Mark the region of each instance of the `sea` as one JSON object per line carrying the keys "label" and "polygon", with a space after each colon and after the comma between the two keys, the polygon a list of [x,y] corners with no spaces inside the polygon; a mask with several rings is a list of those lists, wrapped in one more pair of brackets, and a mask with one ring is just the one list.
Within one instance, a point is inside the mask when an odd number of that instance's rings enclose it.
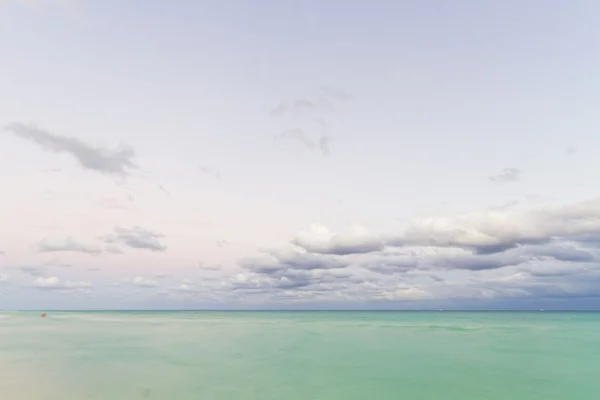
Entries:
{"label": "sea", "polygon": [[0,312],[0,399],[5,400],[101,400],[163,399],[168,400],[214,400],[227,399],[294,400],[381,399],[434,400],[521,400],[590,400],[600,398],[600,312],[411,312],[297,311],[287,312],[265,311],[90,312],[48,312],[46,318],[40,318],[40,312],[6,312]]}

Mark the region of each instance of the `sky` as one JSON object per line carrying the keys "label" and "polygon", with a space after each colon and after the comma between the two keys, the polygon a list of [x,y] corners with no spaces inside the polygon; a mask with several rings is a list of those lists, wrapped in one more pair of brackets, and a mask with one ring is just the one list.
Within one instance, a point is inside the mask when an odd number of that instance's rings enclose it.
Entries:
{"label": "sky", "polygon": [[600,102],[600,27],[597,23],[600,3],[580,0],[420,1],[215,0],[180,2],[149,0],[0,0],[0,309],[600,309],[600,169],[597,106]]}

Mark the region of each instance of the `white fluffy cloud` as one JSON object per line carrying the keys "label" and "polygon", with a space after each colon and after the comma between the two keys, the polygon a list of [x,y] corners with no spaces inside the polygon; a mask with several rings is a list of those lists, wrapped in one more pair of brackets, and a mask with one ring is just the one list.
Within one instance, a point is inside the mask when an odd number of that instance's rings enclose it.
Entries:
{"label": "white fluffy cloud", "polygon": [[535,243],[544,243],[556,238],[567,240],[600,240],[600,198],[558,207],[550,207],[534,210],[489,210],[465,215],[454,218],[429,218],[414,220],[404,235],[396,240],[397,244],[413,244],[471,248],[481,253],[498,251],[513,247]]}
{"label": "white fluffy cloud", "polygon": [[86,281],[68,281],[62,282],[59,278],[55,277],[39,277],[32,282],[32,285],[40,289],[74,289],[93,288],[93,283]]}
{"label": "white fluffy cloud", "polygon": [[136,286],[145,287],[156,287],[158,286],[158,282],[154,280],[140,276],[137,276],[132,280],[132,284]]}
{"label": "white fluffy cloud", "polygon": [[381,250],[384,245],[384,241],[372,234],[364,227],[360,225],[352,226],[349,232],[340,234],[331,231],[324,226],[319,224],[312,224],[308,230],[300,232],[292,241],[292,243],[301,247],[310,252],[326,254],[335,254],[342,255],[356,253],[366,253]]}
{"label": "white fluffy cloud", "polygon": [[518,297],[544,297],[600,294],[592,283],[600,281],[600,269],[597,262],[600,249],[600,199],[565,206],[530,210],[492,209],[453,218],[430,218],[414,220],[403,234],[392,237],[378,236],[358,226],[345,233],[335,233],[323,226],[315,224],[292,239],[288,248],[267,251],[256,257],[243,259],[238,263],[244,272],[231,277],[228,288],[242,296],[269,298],[276,301],[343,301],[457,299],[506,299]]}

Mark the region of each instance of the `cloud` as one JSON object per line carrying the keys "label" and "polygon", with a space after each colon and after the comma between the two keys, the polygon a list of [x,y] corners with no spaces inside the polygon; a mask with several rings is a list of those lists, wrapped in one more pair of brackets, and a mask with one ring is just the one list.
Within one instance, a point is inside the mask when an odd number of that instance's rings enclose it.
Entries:
{"label": "cloud", "polygon": [[137,276],[132,280],[132,284],[136,286],[145,287],[156,287],[158,286],[158,282],[154,280],[140,276]]}
{"label": "cloud", "polygon": [[31,141],[37,144],[45,150],[57,153],[65,153],[75,158],[79,165],[85,169],[104,174],[124,177],[129,175],[130,171],[138,167],[134,162],[135,152],[131,147],[124,147],[120,149],[111,149],[100,147],[90,145],[76,138],[57,135],[31,125],[27,125],[19,123],[14,123],[6,127],[6,130],[23,139]]}
{"label": "cloud", "polygon": [[280,270],[304,270],[344,268],[347,264],[341,260],[334,257],[291,249],[278,249],[266,252],[256,257],[243,258],[239,263],[241,267],[250,270],[267,274],[275,273]]}
{"label": "cloud", "polygon": [[305,131],[301,129],[297,128],[288,129],[279,134],[278,139],[284,139],[293,141],[297,141],[301,143],[310,150],[315,150],[315,143],[310,139]]}
{"label": "cloud", "polygon": [[222,267],[220,264],[216,265],[212,264],[204,264],[203,262],[199,262],[198,264],[198,268],[202,270],[209,271],[218,271],[222,269]]}
{"label": "cloud", "polygon": [[43,239],[37,246],[38,251],[43,253],[54,252],[75,252],[93,255],[99,255],[102,251],[100,247],[93,245],[82,243],[71,237],[65,237],[67,238],[55,239]]}
{"label": "cloud", "polygon": [[[107,243],[113,245],[121,245],[136,249],[144,249],[156,252],[159,252],[167,250],[167,246],[161,243],[160,240],[164,235],[150,231],[139,226],[135,226],[130,229],[127,229],[119,227],[114,228],[114,234],[107,235],[102,239]],[[111,248],[116,252],[116,248]]]}
{"label": "cloud", "polygon": [[365,228],[359,225],[353,226],[350,232],[343,234],[335,233],[330,231],[325,227],[319,224],[312,224],[308,230],[300,232],[292,241],[292,243],[303,248],[309,252],[327,254],[334,254],[341,255],[357,253],[367,253],[382,250],[384,246],[383,240],[374,236]]}
{"label": "cloud", "polygon": [[593,289],[589,282],[600,282],[600,200],[592,200],[558,207],[521,210],[511,207],[489,208],[482,211],[452,218],[430,218],[413,220],[403,234],[389,236],[373,234],[359,225],[344,233],[333,232],[322,225],[314,224],[291,239],[288,247],[263,251],[253,257],[244,257],[238,261],[239,270],[228,271],[224,287],[215,289],[222,297],[267,304],[367,304],[371,302],[422,301],[457,301],[466,299],[493,300],[547,298],[555,296],[575,296],[592,293]]}
{"label": "cloud", "polygon": [[322,136],[319,141],[319,148],[323,155],[325,156],[329,155],[330,150],[329,149],[329,137],[325,136]]}
{"label": "cloud", "polygon": [[218,180],[221,180],[221,173],[217,170],[205,165],[200,165],[202,166],[199,166],[201,172],[207,175],[208,175],[212,176]]}
{"label": "cloud", "polygon": [[341,90],[326,86],[322,86],[320,90],[321,95],[323,95],[333,99],[341,101],[345,101],[352,100],[353,96],[349,93],[345,92]]}
{"label": "cloud", "polygon": [[404,235],[399,237],[394,241],[396,245],[422,245],[469,248],[479,254],[496,253],[521,245],[539,244],[548,243],[554,239],[569,240],[584,243],[583,236],[589,240],[596,238],[600,239],[600,198],[558,207],[548,207],[536,210],[519,211],[515,210],[490,210],[465,215],[454,218],[428,218],[413,220]]}
{"label": "cloud", "polygon": [[44,266],[42,265],[20,265],[16,266],[10,266],[6,268],[14,270],[21,272],[20,273],[33,276],[42,276],[44,273]]}
{"label": "cloud", "polygon": [[176,289],[182,291],[190,292],[194,291],[194,288],[189,284],[182,284]]}
{"label": "cloud", "polygon": [[5,274],[1,274],[0,272],[0,283],[7,282],[9,280],[9,276]]}
{"label": "cloud", "polygon": [[310,113],[318,112],[322,111],[319,105],[315,101],[307,99],[293,99],[295,100],[281,102],[270,111],[270,115],[273,117],[281,117],[287,115],[295,116],[299,116],[303,114]]}
{"label": "cloud", "polygon": [[309,132],[315,128],[315,123],[319,125],[322,131],[326,129],[330,126],[328,120],[323,116],[335,113],[339,102],[350,100],[352,96],[340,90],[328,87],[322,87],[315,96],[306,97],[283,101],[276,105],[270,112],[271,117],[282,118],[288,117],[293,124],[279,134],[275,139],[283,139],[300,143],[305,147],[312,151],[319,151],[325,156],[329,155],[330,150],[329,145],[330,136],[323,134],[320,135],[320,139],[315,140]]}
{"label": "cloud", "polygon": [[70,281],[62,282],[59,278],[55,277],[49,277],[45,278],[43,277],[39,277],[32,282],[32,286],[41,289],[82,289],[93,288],[93,283],[86,281]]}
{"label": "cloud", "polygon": [[489,177],[489,180],[495,183],[505,183],[514,182],[520,179],[521,174],[522,176],[522,171],[518,169],[514,168],[506,168],[500,172],[500,173]]}
{"label": "cloud", "polygon": [[58,259],[52,259],[54,260],[50,260],[43,263],[43,266],[54,267],[69,268],[72,266],[69,264],[65,263]]}

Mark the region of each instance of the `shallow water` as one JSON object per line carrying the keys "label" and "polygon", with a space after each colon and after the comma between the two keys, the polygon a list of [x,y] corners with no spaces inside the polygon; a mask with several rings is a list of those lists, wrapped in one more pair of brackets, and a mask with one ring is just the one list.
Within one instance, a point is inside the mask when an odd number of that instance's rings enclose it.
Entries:
{"label": "shallow water", "polygon": [[455,399],[459,400],[480,399],[595,399],[600,389],[600,313],[452,312],[51,312],[46,319],[32,312],[2,312],[0,316],[0,396],[1,400],[164,399],[277,399]]}

